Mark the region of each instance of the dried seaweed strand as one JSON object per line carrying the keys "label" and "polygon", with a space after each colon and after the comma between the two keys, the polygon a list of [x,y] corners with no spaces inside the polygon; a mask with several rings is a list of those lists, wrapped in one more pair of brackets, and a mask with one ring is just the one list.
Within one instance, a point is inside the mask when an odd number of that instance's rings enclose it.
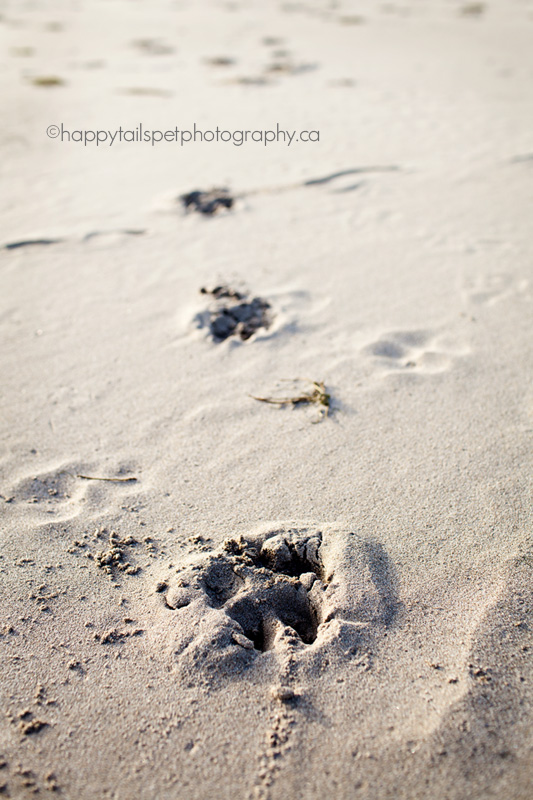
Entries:
{"label": "dried seaweed strand", "polygon": [[330,405],[330,395],[326,391],[324,381],[309,381],[314,388],[312,392],[308,393],[304,393],[290,397],[284,398],[262,397],[250,395],[253,399],[270,404],[282,406],[287,405],[296,405],[301,403],[314,404],[321,406],[320,410],[321,418],[328,416]]}

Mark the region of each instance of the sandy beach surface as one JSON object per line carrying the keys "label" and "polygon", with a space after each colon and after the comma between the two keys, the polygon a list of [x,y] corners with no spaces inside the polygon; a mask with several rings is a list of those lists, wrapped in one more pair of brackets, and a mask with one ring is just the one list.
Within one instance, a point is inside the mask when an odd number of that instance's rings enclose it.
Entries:
{"label": "sandy beach surface", "polygon": [[0,797],[78,800],[323,800],[529,800],[533,795],[533,592],[532,433],[533,3],[527,0],[321,1],[5,0],[0,7],[2,126],[0,137],[0,426]]}

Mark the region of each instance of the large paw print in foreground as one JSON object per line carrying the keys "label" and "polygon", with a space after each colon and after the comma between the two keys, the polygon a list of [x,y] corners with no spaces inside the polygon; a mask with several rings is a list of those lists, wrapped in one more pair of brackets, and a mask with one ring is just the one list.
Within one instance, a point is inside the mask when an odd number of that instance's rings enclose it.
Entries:
{"label": "large paw print in foreground", "polygon": [[398,608],[390,569],[385,555],[378,544],[362,540],[356,534],[301,528],[282,528],[247,537],[226,540],[222,553],[201,557],[185,570],[165,595],[165,605],[178,613],[166,628],[171,634],[173,659],[178,667],[191,675],[198,672],[235,673],[261,659],[283,658],[289,652],[302,662],[317,663],[324,648],[337,651],[337,655],[348,657],[355,653],[362,636],[391,625]]}

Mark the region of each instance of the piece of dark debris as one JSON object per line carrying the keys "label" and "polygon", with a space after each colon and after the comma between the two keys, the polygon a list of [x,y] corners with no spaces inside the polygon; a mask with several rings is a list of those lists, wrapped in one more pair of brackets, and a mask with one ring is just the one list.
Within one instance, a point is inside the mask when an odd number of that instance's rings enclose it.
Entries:
{"label": "piece of dark debris", "polygon": [[214,298],[214,302],[204,315],[199,315],[201,326],[208,324],[211,333],[215,342],[219,343],[232,336],[239,338],[244,341],[248,339],[260,328],[268,329],[271,323],[270,304],[262,298],[258,297],[250,298],[246,293],[235,290],[227,286],[218,286],[211,290],[204,287],[200,290],[202,294],[208,294]]}
{"label": "piece of dark debris", "polygon": [[151,56],[162,56],[174,54],[174,47],[171,45],[161,41],[158,39],[141,39],[133,41],[132,45],[144,53]]}
{"label": "piece of dark debris", "polygon": [[222,210],[229,210],[233,207],[235,200],[227,188],[214,188],[207,191],[195,190],[185,194],[180,195],[179,199],[182,203],[186,211],[194,211],[209,216],[214,214]]}
{"label": "piece of dark debris", "polygon": [[44,76],[37,76],[29,79],[34,86],[43,87],[53,87],[62,86],[66,83],[63,79],[57,76],[51,76],[48,75]]}
{"label": "piece of dark debris", "polygon": [[485,684],[491,682],[492,678],[490,669],[486,669],[482,667],[477,667],[473,664],[469,664],[469,673],[472,678],[478,682]]}
{"label": "piece of dark debris", "polygon": [[235,64],[235,59],[230,57],[222,56],[216,56],[205,59],[205,63],[211,66],[216,67],[227,67],[231,66]]}
{"label": "piece of dark debris", "polygon": [[44,777],[45,786],[49,791],[54,792],[59,792],[60,788],[55,773],[51,772],[47,772]]}
{"label": "piece of dark debris", "polygon": [[482,2],[472,2],[466,4],[459,9],[460,14],[464,16],[476,17],[481,15],[485,12],[486,8],[486,4]]}

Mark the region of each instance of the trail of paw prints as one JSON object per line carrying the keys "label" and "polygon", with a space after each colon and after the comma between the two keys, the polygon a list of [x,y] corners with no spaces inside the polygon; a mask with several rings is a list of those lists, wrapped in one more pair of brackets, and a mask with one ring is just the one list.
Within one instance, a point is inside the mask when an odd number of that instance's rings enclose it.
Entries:
{"label": "trail of paw prints", "polygon": [[362,347],[361,353],[375,369],[382,373],[388,374],[398,372],[425,374],[434,374],[444,372],[451,369],[456,359],[465,355],[469,351],[466,347],[427,330],[386,332],[376,340]]}
{"label": "trail of paw prints", "polygon": [[503,300],[515,295],[522,296],[526,294],[530,284],[526,279],[516,280],[511,274],[501,273],[471,276],[464,281],[461,287],[462,296],[467,305],[477,307],[491,307]]}

